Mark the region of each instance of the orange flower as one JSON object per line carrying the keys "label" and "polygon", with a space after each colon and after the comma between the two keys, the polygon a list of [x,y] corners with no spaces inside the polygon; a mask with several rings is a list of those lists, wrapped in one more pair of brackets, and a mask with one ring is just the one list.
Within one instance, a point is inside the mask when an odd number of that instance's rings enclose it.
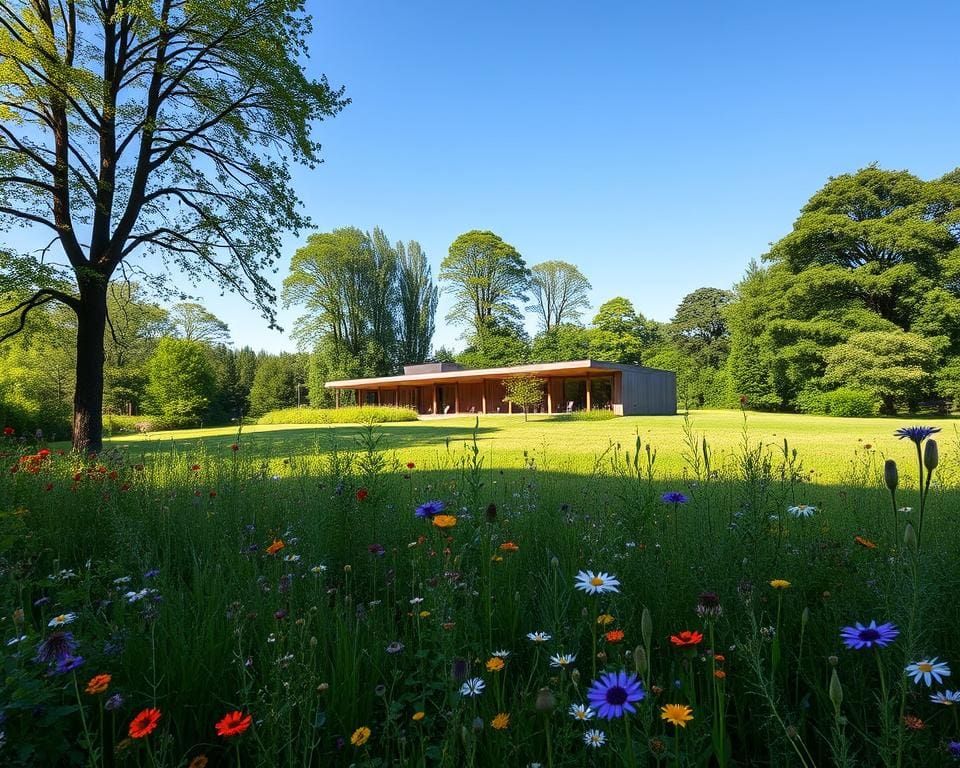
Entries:
{"label": "orange flower", "polygon": [[716,663],[724,663],[725,661],[725,656],[721,654],[714,654],[714,659]]}
{"label": "orange flower", "polygon": [[488,671],[494,672],[498,672],[504,669],[505,663],[502,658],[498,657],[491,657],[486,663],[486,667]]}
{"label": "orange flower", "polygon": [[447,528],[455,526],[457,521],[457,517],[450,515],[436,515],[432,517],[432,524],[440,528]]}
{"label": "orange flower", "polygon": [[878,544],[864,537],[858,535],[854,537],[854,542],[868,549],[876,549]]}
{"label": "orange flower", "polygon": [[102,693],[106,691],[112,679],[111,674],[98,674],[91,678],[88,683],[85,690],[86,693],[93,695]]}
{"label": "orange flower", "polygon": [[906,728],[917,731],[925,729],[926,726],[923,720],[916,716],[907,714],[903,716],[903,721]]}
{"label": "orange flower", "polygon": [[688,647],[700,644],[703,640],[703,634],[697,631],[684,631],[678,634],[670,637],[671,643],[678,647]]}
{"label": "orange flower", "polygon": [[504,730],[509,726],[510,718],[509,713],[499,713],[491,720],[491,726],[497,730]]}
{"label": "orange flower", "polygon": [[241,711],[234,711],[225,715],[221,720],[217,722],[215,728],[218,736],[229,737],[241,734],[248,729],[252,722],[252,717],[248,714],[244,715]]}
{"label": "orange flower", "polygon": [[415,722],[419,722],[425,718],[425,711],[416,711],[410,718]]}
{"label": "orange flower", "polygon": [[514,552],[519,551],[519,546],[512,542],[508,541],[500,544],[499,549],[503,551]]}
{"label": "orange flower", "polygon": [[273,541],[273,543],[266,548],[267,554],[274,555],[285,547],[285,543],[281,540],[278,539]]}
{"label": "orange flower", "polygon": [[206,768],[208,761],[207,757],[204,755],[198,755],[189,763],[188,768]]}
{"label": "orange flower", "polygon": [[155,730],[161,717],[161,711],[155,708],[146,708],[139,713],[130,723],[128,731],[130,737],[136,739],[143,738],[147,736]]}
{"label": "orange flower", "polygon": [[622,641],[624,638],[624,632],[621,630],[612,630],[605,633],[605,638],[607,642],[612,643],[616,643]]}
{"label": "orange flower", "polygon": [[726,672],[723,670],[719,670],[719,669],[714,671],[714,677],[721,680],[726,678]]}

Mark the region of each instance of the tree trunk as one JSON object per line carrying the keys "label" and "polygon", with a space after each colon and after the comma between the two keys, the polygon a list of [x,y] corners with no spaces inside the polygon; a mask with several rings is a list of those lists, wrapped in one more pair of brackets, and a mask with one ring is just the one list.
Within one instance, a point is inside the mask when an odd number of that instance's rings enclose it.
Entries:
{"label": "tree trunk", "polygon": [[107,281],[91,280],[81,287],[78,313],[77,340],[76,376],[73,421],[73,446],[76,451],[99,452],[102,448],[102,421],[105,353],[104,348],[104,337],[107,313]]}

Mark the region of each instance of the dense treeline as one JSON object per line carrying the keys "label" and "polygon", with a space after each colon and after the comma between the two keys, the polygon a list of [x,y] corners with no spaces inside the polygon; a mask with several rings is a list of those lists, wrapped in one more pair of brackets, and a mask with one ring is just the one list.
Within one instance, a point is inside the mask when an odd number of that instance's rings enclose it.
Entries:
{"label": "dense treeline", "polygon": [[[198,303],[181,303],[165,309],[147,300],[138,284],[113,283],[108,294],[109,323],[105,339],[105,412],[117,414],[147,413],[211,425],[299,405],[331,405],[323,383],[332,379],[397,374],[404,364],[435,360],[455,361],[469,368],[590,358],[669,369],[678,373],[678,400],[683,408],[733,406],[854,416],[946,406],[960,399],[960,169],[930,182],[906,172],[869,168],[829,180],[804,206],[793,228],[729,290],[704,286],[683,297],[669,323],[650,320],[623,295],[603,302],[585,325],[591,284],[576,265],[553,259],[529,267],[517,249],[490,231],[470,231],[452,242],[435,282],[427,256],[417,241],[391,243],[382,230],[346,228],[312,236],[295,254],[283,290],[284,303],[302,309],[293,336],[302,352],[276,355],[231,346],[228,326]],[[76,320],[71,313],[53,304],[34,311],[23,331],[0,346],[0,416],[5,423],[67,433],[74,380]],[[447,321],[464,329],[461,351],[431,347],[440,290],[454,298]],[[537,332],[531,337],[524,327],[525,312],[537,319]],[[17,305],[20,295],[0,295],[0,307]]]}

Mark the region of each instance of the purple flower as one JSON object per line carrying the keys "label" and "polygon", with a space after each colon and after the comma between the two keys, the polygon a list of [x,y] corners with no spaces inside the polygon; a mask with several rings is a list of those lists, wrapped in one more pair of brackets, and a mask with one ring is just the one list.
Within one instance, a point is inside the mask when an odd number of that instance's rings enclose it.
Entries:
{"label": "purple flower", "polygon": [[144,575],[143,579],[149,579],[154,578],[160,574],[160,570],[155,568],[156,569],[151,569],[147,571]]}
{"label": "purple flower", "polygon": [[933,434],[941,431],[940,427],[918,426],[904,427],[895,431],[894,435],[900,439],[907,438],[911,440],[919,447],[922,442]]}
{"label": "purple flower", "polygon": [[442,512],[445,508],[444,502],[438,500],[436,501],[429,501],[421,505],[417,508],[415,513],[416,517],[423,518],[432,517]]}
{"label": "purple flower", "polygon": [[608,673],[602,674],[599,680],[594,681],[587,694],[590,705],[597,711],[599,717],[603,717],[609,719],[622,717],[625,711],[631,713],[637,712],[633,703],[644,699],[645,693],[637,675],[632,673],[628,675],[624,670],[617,673]]}
{"label": "purple flower", "polygon": [[404,651],[404,644],[398,641],[394,641],[389,644],[385,649],[388,654],[395,654]]}
{"label": "purple flower", "polygon": [[858,649],[888,646],[899,634],[899,630],[893,623],[885,623],[878,626],[876,622],[872,620],[867,627],[858,622],[853,627],[846,627],[841,630],[841,638],[848,649]]}
{"label": "purple flower", "polygon": [[673,491],[662,494],[661,499],[665,503],[682,504],[687,503],[688,499],[684,494],[676,491]]}
{"label": "purple flower", "polygon": [[106,700],[103,707],[108,711],[114,711],[124,706],[125,702],[124,697],[119,693],[115,693]]}
{"label": "purple flower", "polygon": [[960,741],[949,741],[946,746],[948,752],[951,756],[955,758],[960,759]]}
{"label": "purple flower", "polygon": [[77,648],[77,644],[71,632],[53,632],[38,645],[35,661],[48,664],[57,663],[73,655]]}
{"label": "purple flower", "polygon": [[53,670],[47,674],[52,675],[58,675],[65,674],[74,670],[81,666],[84,662],[84,658],[80,656],[67,655],[67,656],[57,662]]}
{"label": "purple flower", "polygon": [[375,543],[368,546],[368,551],[373,555],[380,557],[384,555],[386,551],[382,544]]}

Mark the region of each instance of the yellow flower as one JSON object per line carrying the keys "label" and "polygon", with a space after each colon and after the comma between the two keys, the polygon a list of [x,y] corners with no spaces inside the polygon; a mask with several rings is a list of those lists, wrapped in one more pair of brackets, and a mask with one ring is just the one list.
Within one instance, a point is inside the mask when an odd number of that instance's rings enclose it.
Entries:
{"label": "yellow flower", "polygon": [[350,740],[352,745],[359,747],[367,743],[372,733],[370,728],[363,726],[356,729],[353,733]]}
{"label": "yellow flower", "polygon": [[615,621],[615,617],[609,614],[602,614],[596,618],[597,624],[603,626],[607,626]]}
{"label": "yellow flower", "polygon": [[412,715],[411,719],[415,722],[419,722],[425,718],[425,711],[417,711]]}
{"label": "yellow flower", "polygon": [[502,658],[496,657],[491,657],[486,663],[486,667],[488,671],[495,672],[500,671],[504,669],[505,663]]}
{"label": "yellow flower", "polygon": [[447,528],[455,526],[457,521],[457,517],[450,515],[436,515],[432,517],[432,524],[439,528]]}
{"label": "yellow flower", "polygon": [[92,695],[103,693],[107,690],[112,679],[111,674],[98,674],[91,678],[86,687],[85,692]]}
{"label": "yellow flower", "polygon": [[785,589],[791,587],[791,582],[781,579],[774,579],[769,582],[770,586],[775,589]]}
{"label": "yellow flower", "polygon": [[510,717],[509,713],[499,713],[492,719],[491,723],[492,727],[497,730],[505,730],[509,725]]}
{"label": "yellow flower", "polygon": [[430,616],[431,612],[427,610],[423,610],[418,613],[419,618],[426,618]]}
{"label": "yellow flower", "polygon": [[692,711],[690,707],[686,705],[676,704],[667,704],[661,708],[661,718],[675,726],[681,727],[685,727],[687,722],[693,720]]}

